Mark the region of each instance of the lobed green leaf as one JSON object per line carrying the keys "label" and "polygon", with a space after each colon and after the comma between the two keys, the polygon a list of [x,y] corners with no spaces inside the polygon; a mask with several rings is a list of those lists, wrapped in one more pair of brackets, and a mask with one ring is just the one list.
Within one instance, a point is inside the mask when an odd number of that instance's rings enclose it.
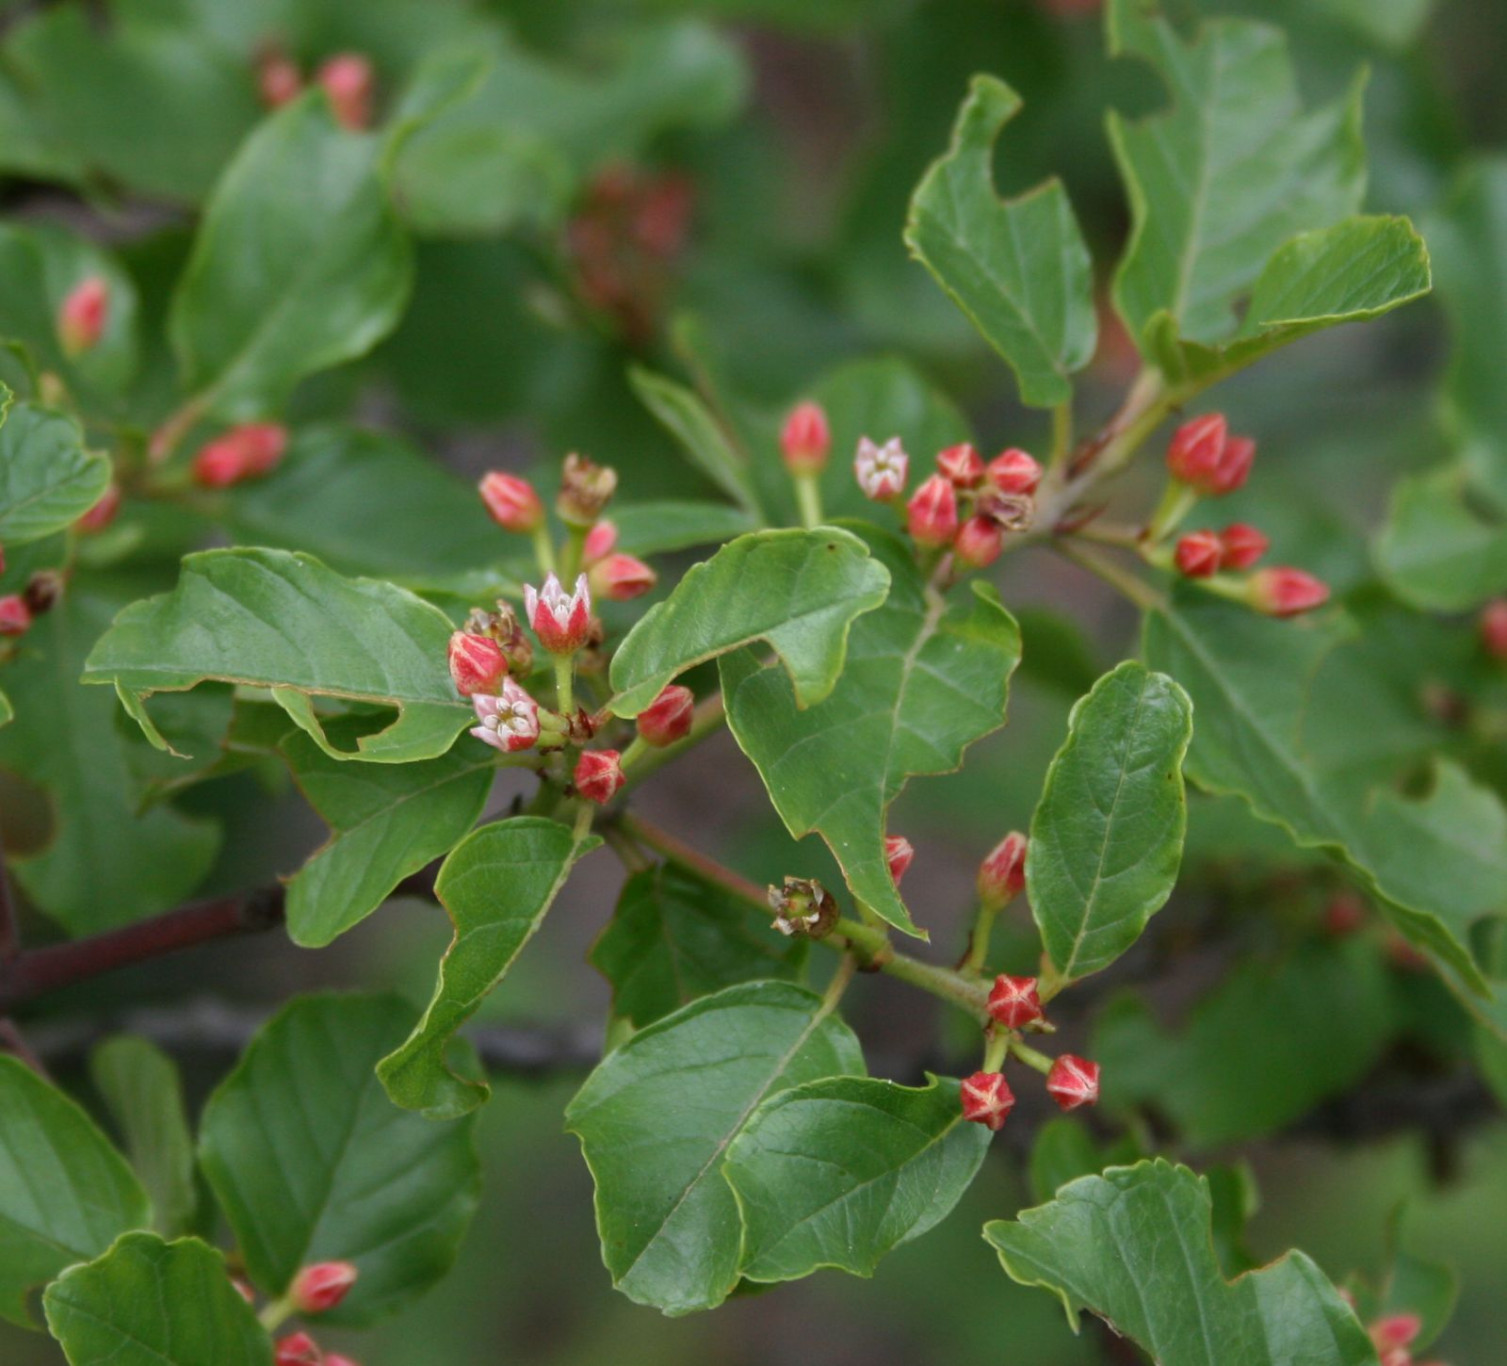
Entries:
{"label": "lobed green leaf", "polygon": [[85,450],[83,432],[73,417],[28,403],[10,403],[10,392],[0,385],[0,500],[0,546],[13,547],[63,531],[103,497],[111,478],[110,461],[101,453]]}

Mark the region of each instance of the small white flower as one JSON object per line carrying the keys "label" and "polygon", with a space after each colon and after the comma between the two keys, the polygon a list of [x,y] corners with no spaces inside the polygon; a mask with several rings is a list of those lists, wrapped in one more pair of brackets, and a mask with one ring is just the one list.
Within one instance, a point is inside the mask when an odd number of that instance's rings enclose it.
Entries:
{"label": "small white flower", "polygon": [[509,677],[503,680],[500,696],[476,695],[472,699],[475,712],[481,724],[470,731],[473,736],[504,752],[511,752],[532,747],[538,739],[540,728],[537,702],[513,679]]}
{"label": "small white flower", "polygon": [[901,444],[900,437],[892,437],[880,447],[867,437],[862,437],[858,443],[854,464],[856,479],[865,496],[874,501],[888,501],[901,495],[907,482],[909,459]]}

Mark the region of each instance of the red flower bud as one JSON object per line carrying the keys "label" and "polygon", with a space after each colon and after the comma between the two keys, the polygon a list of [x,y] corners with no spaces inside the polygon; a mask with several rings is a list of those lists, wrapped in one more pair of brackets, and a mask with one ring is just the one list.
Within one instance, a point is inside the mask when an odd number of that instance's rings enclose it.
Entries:
{"label": "red flower bud", "polygon": [[610,801],[625,783],[618,750],[584,750],[577,763],[572,777],[578,794],[590,801],[603,805]]}
{"label": "red flower bud", "polygon": [[930,548],[940,548],[950,542],[958,527],[958,517],[956,493],[951,482],[939,473],[930,477],[919,487],[907,505],[907,519],[909,532],[918,545]]}
{"label": "red flower bud", "polygon": [[1034,977],[1017,977],[1001,975],[996,978],[987,1000],[988,1011],[992,1018],[1008,1028],[1015,1029],[1043,1017],[1043,1011],[1038,994],[1038,979]]}
{"label": "red flower bud", "polygon": [[193,459],[192,474],[196,483],[205,488],[224,488],[268,474],[280,463],[287,445],[287,431],[282,425],[271,423],[248,423],[231,429],[202,447]]}
{"label": "red flower bud", "polygon": [[588,568],[607,557],[615,548],[618,537],[617,528],[611,520],[603,519],[591,527],[584,540],[583,547],[583,562]]}
{"label": "red flower bud", "polygon": [[999,492],[1029,495],[1034,494],[1039,484],[1042,472],[1040,464],[1026,451],[1011,447],[989,462],[987,469],[988,480]]}
{"label": "red flower bud", "polygon": [[563,655],[573,654],[586,644],[591,631],[591,598],[586,574],[578,575],[574,592],[567,595],[555,575],[549,574],[540,590],[528,585],[524,587],[525,608],[529,623],[543,646],[550,654]]}
{"label": "red flower bud", "polygon": [[1003,1073],[978,1071],[962,1081],[960,1090],[961,1108],[965,1120],[982,1124],[996,1132],[1002,1128],[1015,1102],[1015,1098]]}
{"label": "red flower bud", "polygon": [[487,510],[496,522],[506,530],[524,534],[531,533],[542,524],[544,516],[543,506],[535,490],[528,481],[500,471],[490,471],[479,481],[478,490]]}
{"label": "red flower bud", "polygon": [[1490,602],[1482,609],[1479,620],[1479,630],[1482,643],[1488,655],[1495,660],[1507,662],[1507,598],[1499,598]]}
{"label": "red flower bud", "polygon": [[782,454],[787,468],[794,474],[812,474],[820,472],[827,462],[831,441],[828,420],[823,408],[815,402],[806,401],[797,405],[788,415],[782,428],[780,440]]}
{"label": "red flower bud", "polygon": [[303,89],[303,78],[297,64],[281,53],[269,51],[260,60],[257,71],[257,84],[262,103],[269,108],[277,108],[296,99]]}
{"label": "red flower bud", "polygon": [[969,568],[981,569],[993,563],[1003,553],[1004,531],[1000,524],[991,517],[975,515],[965,520],[959,528],[953,542],[953,552],[959,564]]}
{"label": "red flower bud", "polygon": [[936,461],[939,472],[958,489],[973,488],[981,482],[984,476],[984,463],[973,445],[965,442],[947,448],[938,453]]}
{"label": "red flower bud", "polygon": [[498,642],[488,636],[458,631],[451,634],[448,652],[448,662],[452,678],[459,693],[468,697],[478,693],[495,695],[508,671],[508,662]]}
{"label": "red flower bud", "polygon": [[1212,474],[1205,485],[1205,491],[1217,497],[1234,492],[1245,484],[1253,464],[1256,451],[1256,442],[1250,437],[1231,437],[1227,442]]}
{"label": "red flower bud", "polygon": [[17,594],[11,594],[0,597],[0,637],[18,637],[26,633],[32,623],[32,613],[23,597]]}
{"label": "red flower bud", "polygon": [[981,863],[977,877],[977,889],[980,900],[987,905],[1002,906],[1021,891],[1025,884],[1025,861],[1028,843],[1025,835],[1019,832],[1011,832],[994,847]]}
{"label": "red flower bud", "polygon": [[651,704],[637,718],[638,733],[646,743],[658,747],[664,747],[675,743],[688,734],[692,723],[695,701],[693,692],[688,687],[672,684],[665,687]]}
{"label": "red flower bud", "polygon": [[74,522],[74,530],[80,534],[95,534],[104,530],[114,521],[122,501],[122,495],[119,486],[112,481],[98,502]]}
{"label": "red flower bud", "polygon": [[1174,562],[1180,573],[1193,578],[1210,577],[1219,569],[1224,547],[1220,539],[1213,531],[1201,531],[1184,535],[1177,541],[1174,552]]}
{"label": "red flower bud", "polygon": [[885,853],[892,879],[898,885],[913,860],[915,851],[909,840],[902,836],[886,836],[885,841]]}
{"label": "red flower bud", "polygon": [[1328,600],[1331,592],[1325,583],[1304,571],[1283,567],[1256,570],[1249,581],[1249,602],[1257,611],[1279,617],[1289,617],[1316,608]]}
{"label": "red flower bud", "polygon": [[323,1361],[322,1353],[310,1336],[302,1332],[297,1332],[276,1340],[274,1366],[320,1366]]}
{"label": "red flower bud", "polygon": [[1201,489],[1215,471],[1225,446],[1228,433],[1227,423],[1223,414],[1211,413],[1196,418],[1178,428],[1171,439],[1167,454],[1168,469],[1174,478]]}
{"label": "red flower bud", "polygon": [[342,1260],[306,1266],[297,1273],[290,1288],[289,1296],[296,1311],[303,1314],[318,1314],[328,1312],[341,1302],[357,1280],[358,1270],[354,1264]]}
{"label": "red flower bud", "polygon": [[899,498],[903,493],[908,477],[909,458],[898,437],[892,437],[880,447],[866,436],[858,441],[854,463],[855,477],[865,497],[875,502],[888,502]]}
{"label": "red flower bud", "polygon": [[1058,1105],[1066,1111],[1098,1100],[1100,1068],[1098,1064],[1071,1054],[1063,1054],[1054,1061],[1047,1078],[1046,1088]]}
{"label": "red flower bud", "polygon": [[66,355],[73,357],[91,349],[99,342],[108,319],[110,298],[108,283],[101,276],[90,276],[75,286],[64,299],[58,311],[56,326],[62,349]]}
{"label": "red flower bud", "polygon": [[1228,525],[1220,534],[1222,550],[1219,568],[1227,570],[1242,570],[1250,568],[1264,556],[1270,545],[1268,538],[1254,526],[1242,523]]}
{"label": "red flower bud", "polygon": [[1370,1326],[1369,1333],[1379,1352],[1409,1347],[1422,1331],[1422,1317],[1411,1313],[1394,1313],[1375,1320]]}
{"label": "red flower bud", "polygon": [[375,82],[375,71],[369,59],[358,53],[342,53],[329,58],[319,69],[317,78],[327,95],[336,120],[347,129],[358,131],[366,128],[372,123],[372,104]]}
{"label": "red flower bud", "polygon": [[657,574],[651,567],[633,556],[621,553],[615,553],[592,565],[588,572],[588,581],[592,592],[599,597],[614,601],[626,601],[637,597],[651,590],[657,581]]}

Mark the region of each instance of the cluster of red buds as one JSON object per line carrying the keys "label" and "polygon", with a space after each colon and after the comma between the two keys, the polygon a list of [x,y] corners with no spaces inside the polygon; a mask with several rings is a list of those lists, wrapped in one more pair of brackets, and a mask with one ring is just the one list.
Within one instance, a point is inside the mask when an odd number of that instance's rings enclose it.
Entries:
{"label": "cluster of red buds", "polygon": [[[1378,1356],[1380,1366],[1444,1366],[1441,1362],[1420,1363],[1415,1360],[1413,1346],[1423,1329],[1423,1319],[1415,1313],[1395,1312],[1378,1317],[1367,1325],[1367,1330]],[[1354,1297],[1347,1291],[1341,1290],[1341,1295],[1355,1308]]]}
{"label": "cluster of red buds", "polygon": [[[357,1266],[349,1262],[336,1261],[307,1265],[297,1273],[285,1297],[276,1307],[280,1316],[290,1313],[312,1318],[329,1312],[342,1302],[358,1278]],[[358,1366],[350,1357],[323,1352],[309,1333],[298,1331],[279,1338],[274,1345],[274,1366]],[[255,1306],[255,1295],[250,1285],[242,1279],[234,1278],[231,1283],[249,1305]]]}
{"label": "cluster of red buds", "polygon": [[[358,132],[371,126],[376,81],[374,68],[369,58],[359,53],[343,52],[329,57],[318,67],[313,79],[326,93],[336,120],[347,129]],[[305,75],[293,58],[280,51],[267,48],[257,62],[257,83],[262,102],[267,108],[277,108],[294,100],[305,90]]]}
{"label": "cluster of red buds", "polygon": [[652,337],[672,279],[674,263],[683,251],[688,236],[694,200],[692,184],[684,175],[647,172],[617,164],[603,170],[589,183],[580,205],[566,227],[566,242],[575,268],[577,287],[586,304],[612,317],[629,341],[639,345]]}
{"label": "cluster of red buds", "polygon": [[194,456],[191,471],[194,482],[206,489],[223,489],[270,474],[280,463],[287,447],[288,435],[285,427],[274,423],[249,423],[234,427],[202,446]]}
{"label": "cluster of red buds", "polygon": [[[1269,540],[1257,527],[1235,522],[1222,531],[1202,530],[1181,535],[1172,549],[1171,565],[1186,578],[1207,581],[1264,614],[1280,617],[1297,615],[1322,605],[1330,597],[1327,585],[1306,571],[1287,567],[1261,568],[1241,580],[1218,577],[1250,571],[1268,551]],[[1243,487],[1255,462],[1256,442],[1250,437],[1230,435],[1224,415],[1213,413],[1199,416],[1176,429],[1167,450],[1167,465],[1174,489],[1169,501],[1175,522],[1198,497],[1219,497]]]}
{"label": "cluster of red buds", "polygon": [[71,289],[58,309],[56,327],[60,345],[65,355],[76,357],[92,349],[100,341],[108,321],[110,301],[109,285],[102,276],[88,276]]}
{"label": "cluster of red buds", "polygon": [[[1039,1030],[1046,1024],[1036,977],[997,976],[987,998],[987,1010],[995,1026],[1010,1031]],[[1002,1128],[1016,1100],[1003,1071],[978,1071],[962,1082],[961,1107],[965,1120],[983,1124],[993,1132]],[[1067,1111],[1098,1101],[1100,1065],[1073,1054],[1062,1054],[1050,1062],[1046,1072],[1046,1090],[1062,1110]]]}

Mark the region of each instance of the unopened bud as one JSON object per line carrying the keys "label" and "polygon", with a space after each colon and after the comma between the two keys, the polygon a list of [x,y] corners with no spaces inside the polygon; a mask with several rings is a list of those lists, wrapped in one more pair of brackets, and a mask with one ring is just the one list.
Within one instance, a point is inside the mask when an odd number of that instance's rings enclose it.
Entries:
{"label": "unopened bud", "polygon": [[296,1311],[302,1314],[318,1314],[327,1312],[337,1306],[345,1297],[357,1280],[358,1270],[354,1264],[342,1260],[305,1266],[296,1274],[289,1291],[289,1298]]}
{"label": "unopened bud", "polygon": [[93,506],[75,521],[74,530],[82,535],[96,534],[106,529],[114,520],[119,510],[122,500],[122,494],[118,485],[111,481],[105,492]]}
{"label": "unopened bud", "polygon": [[268,108],[277,108],[296,99],[303,89],[303,78],[297,64],[284,54],[270,49],[259,60],[257,70],[258,91],[263,104]]}
{"label": "unopened bud", "polygon": [[1025,884],[1025,862],[1028,844],[1027,837],[1019,832],[1011,832],[1000,841],[982,861],[977,876],[977,890],[980,901],[987,906],[1001,907],[1021,891]]}
{"label": "unopened bud", "polygon": [[463,696],[478,694],[495,694],[508,673],[508,662],[498,642],[489,636],[458,631],[451,634],[448,652],[449,669],[458,692]]}
{"label": "unopened bud", "polygon": [[952,549],[957,562],[964,567],[978,569],[986,567],[998,559],[1003,550],[1004,532],[998,523],[989,517],[974,515],[963,521],[954,539]]}
{"label": "unopened bud", "polygon": [[102,276],[90,276],[75,286],[64,299],[59,309],[56,324],[60,343],[65,354],[73,358],[98,345],[108,320],[110,297],[108,284]]}
{"label": "unopened bud", "polygon": [[1098,1064],[1071,1054],[1063,1054],[1054,1060],[1047,1077],[1046,1088],[1061,1109],[1067,1111],[1098,1101],[1100,1068]]}
{"label": "unopened bud", "polygon": [[18,637],[25,634],[32,624],[32,613],[23,597],[16,594],[0,596],[0,637]]}
{"label": "unopened bud", "polygon": [[1175,479],[1201,489],[1214,473],[1225,446],[1228,434],[1227,421],[1221,413],[1210,413],[1191,420],[1175,430],[1168,447],[1167,464],[1169,471]]}
{"label": "unopened bud", "polygon": [[966,1120],[984,1125],[994,1133],[1001,1129],[1015,1103],[1015,1098],[1003,1073],[978,1071],[962,1081],[960,1092],[962,1114]]}
{"label": "unopened bud", "polygon": [[561,486],[556,505],[561,520],[572,526],[589,527],[595,523],[616,490],[617,474],[612,468],[596,464],[585,457],[572,453],[564,460]]}
{"label": "unopened bud", "polygon": [[304,1332],[297,1332],[276,1340],[275,1349],[274,1366],[321,1366],[323,1359],[322,1353],[312,1338]]}
{"label": "unopened bud", "polygon": [[1247,437],[1229,437],[1214,470],[1205,485],[1205,491],[1215,496],[1222,496],[1236,491],[1246,483],[1253,464],[1256,452],[1256,441]]}
{"label": "unopened bud", "polygon": [[608,803],[624,785],[625,779],[618,750],[585,750],[578,760],[574,770],[573,779],[577,793],[584,798],[600,805]]}
{"label": "unopened bud", "polygon": [[611,520],[603,519],[591,527],[583,542],[583,563],[588,568],[607,557],[615,548],[618,537],[616,525]]}
{"label": "unopened bud", "polygon": [[1028,453],[1017,448],[1009,448],[989,462],[987,469],[987,477],[990,484],[1002,493],[1033,495],[1038,487],[1042,473],[1040,464]]}
{"label": "unopened bud", "polygon": [[248,423],[233,428],[206,444],[195,456],[191,470],[196,483],[205,488],[224,488],[271,473],[281,461],[287,445],[287,429],[276,423]]}
{"label": "unopened bud", "polygon": [[1482,644],[1488,656],[1497,661],[1507,662],[1507,598],[1498,598],[1490,602],[1482,609],[1479,619],[1479,630]]}
{"label": "unopened bud", "polygon": [[816,880],[786,876],[782,887],[768,887],[769,906],[775,913],[774,927],[783,935],[820,939],[830,933],[840,919],[836,899]]}
{"label": "unopened bud", "polygon": [[469,731],[471,735],[502,752],[509,753],[531,748],[539,742],[541,731],[541,719],[537,702],[515,679],[506,676],[495,694],[474,694],[471,699],[474,711],[480,724]]}
{"label": "unopened bud", "polygon": [[884,841],[886,858],[892,879],[898,885],[914,858],[914,849],[909,840],[902,836],[887,836]]}
{"label": "unopened bud", "polygon": [[464,628],[467,634],[484,636],[496,641],[512,675],[526,678],[533,670],[533,648],[511,606],[504,600],[498,599],[496,611],[489,612],[478,608],[469,612]]}
{"label": "unopened bud", "polygon": [[543,506],[533,486],[526,480],[500,471],[490,471],[478,482],[478,491],[487,510],[494,520],[507,531],[524,534],[531,533],[542,524],[544,516]]}
{"label": "unopened bud", "polygon": [[372,121],[372,106],[375,83],[375,71],[369,59],[358,53],[340,53],[326,60],[318,71],[317,80],[326,92],[336,120],[347,129],[358,131],[369,127]]}
{"label": "unopened bud", "polygon": [[591,631],[591,598],[586,574],[579,575],[573,593],[567,595],[557,577],[551,573],[539,590],[528,584],[524,589],[525,607],[529,623],[545,650],[554,655],[571,655],[586,644]]}
{"label": "unopened bud", "polygon": [[918,545],[929,548],[939,548],[948,544],[956,532],[959,525],[956,494],[953,484],[943,475],[938,474],[930,477],[919,487],[907,505],[907,523],[910,534]]}
{"label": "unopened bud", "polygon": [[947,448],[939,452],[936,458],[937,470],[958,489],[970,489],[978,485],[984,477],[984,463],[972,443],[965,442]]}
{"label": "unopened bud", "polygon": [[1248,598],[1251,606],[1262,613],[1278,617],[1290,617],[1316,608],[1328,600],[1331,591],[1324,582],[1303,571],[1285,567],[1257,570],[1249,579]]}
{"label": "unopened bud", "polygon": [[656,747],[669,746],[684,738],[690,732],[695,704],[694,694],[688,687],[672,684],[665,687],[651,704],[637,718],[638,734],[646,743]]}
{"label": "unopened bud", "polygon": [[1228,525],[1219,535],[1222,550],[1220,564],[1220,569],[1238,571],[1250,568],[1262,558],[1269,548],[1269,539],[1254,526],[1242,523]]}
{"label": "unopened bud", "polygon": [[1198,531],[1180,537],[1175,546],[1174,561],[1179,572],[1188,577],[1195,578],[1210,577],[1218,571],[1223,553],[1223,545],[1218,535],[1211,531]]}
{"label": "unopened bud", "polygon": [[996,978],[987,1000],[987,1011],[993,1019],[1008,1028],[1015,1029],[1042,1018],[1043,1011],[1038,994],[1038,979],[1034,977],[1017,977],[1002,974]]}
{"label": "unopened bud", "polygon": [[65,584],[65,575],[58,570],[46,569],[37,571],[31,575],[23,591],[23,599],[33,617],[44,614],[52,609],[62,596]]}
{"label": "unopened bud", "polygon": [[876,444],[866,436],[858,442],[854,463],[855,478],[866,498],[878,502],[894,501],[901,497],[907,484],[909,459],[901,444],[900,437],[892,437],[881,446]]}
{"label": "unopened bud", "polygon": [[818,473],[826,466],[831,440],[828,419],[822,407],[815,402],[806,401],[797,405],[788,415],[783,425],[780,438],[781,452],[787,468],[792,474],[805,475]]}
{"label": "unopened bud", "polygon": [[1369,1332],[1373,1342],[1379,1352],[1410,1347],[1422,1330],[1422,1321],[1419,1315],[1411,1313],[1392,1313],[1376,1320],[1370,1325]]}
{"label": "unopened bud", "polygon": [[613,601],[628,601],[651,590],[657,582],[657,574],[651,567],[635,557],[624,553],[614,553],[592,565],[588,571],[588,580],[592,593],[598,597]]}

